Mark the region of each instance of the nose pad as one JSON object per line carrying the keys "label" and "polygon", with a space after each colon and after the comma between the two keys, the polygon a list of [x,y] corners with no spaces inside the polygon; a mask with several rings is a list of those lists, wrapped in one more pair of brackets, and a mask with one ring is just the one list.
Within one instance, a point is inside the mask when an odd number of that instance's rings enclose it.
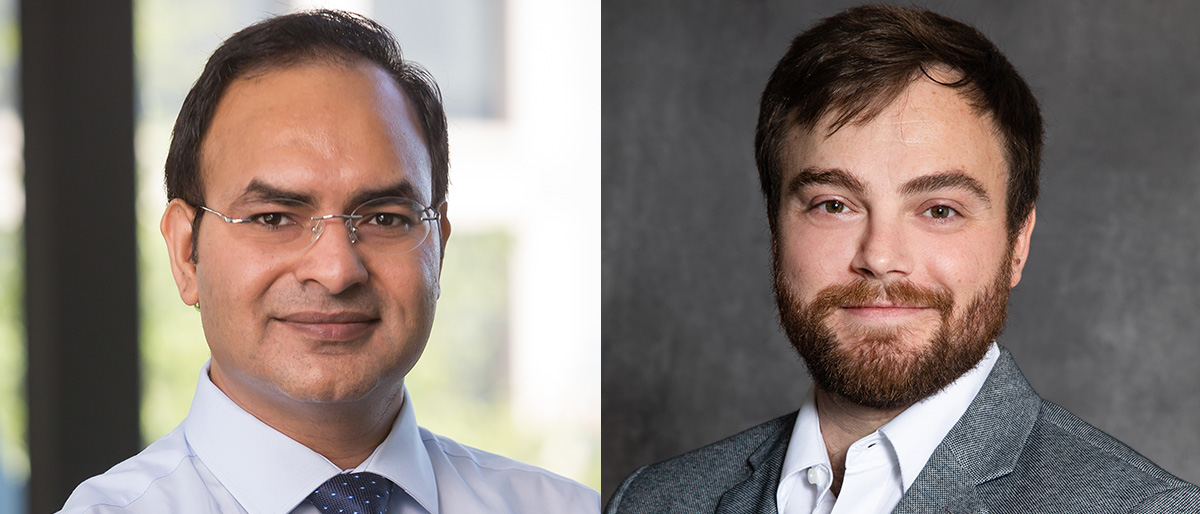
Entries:
{"label": "nose pad", "polygon": [[[293,263],[293,276],[302,283],[310,283],[319,284],[332,294],[338,294],[367,280],[369,276],[361,250],[347,244],[341,237],[333,224],[325,225],[329,218],[338,216],[329,216],[322,219],[314,219],[311,227],[312,239],[308,246]],[[318,245],[316,244],[327,228],[333,240]]]}
{"label": "nose pad", "polygon": [[[315,219],[315,222],[311,229],[312,233],[308,247],[312,245],[320,238],[323,233],[326,220],[334,218],[340,218],[343,216],[334,216],[329,216]],[[359,242],[359,236],[353,218],[346,217],[341,220],[346,228],[350,243],[353,244]]]}
{"label": "nose pad", "polygon": [[323,233],[324,223],[324,219],[317,219],[310,229],[310,235],[308,243],[299,252],[305,252],[317,242]]}

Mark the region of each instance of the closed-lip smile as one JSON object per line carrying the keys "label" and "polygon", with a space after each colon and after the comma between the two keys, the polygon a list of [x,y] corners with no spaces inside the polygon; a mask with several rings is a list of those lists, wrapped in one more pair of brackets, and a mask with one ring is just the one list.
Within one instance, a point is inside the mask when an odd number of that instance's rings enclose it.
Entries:
{"label": "closed-lip smile", "polygon": [[348,311],[335,311],[331,312],[313,311],[302,311],[281,316],[274,318],[285,326],[308,338],[321,341],[347,341],[360,338],[368,334],[380,319],[376,316],[362,312]]}
{"label": "closed-lip smile", "polygon": [[860,305],[845,305],[841,307],[846,310],[851,314],[867,318],[880,319],[903,317],[914,314],[930,308],[925,306],[896,304],[886,301],[879,301]]}

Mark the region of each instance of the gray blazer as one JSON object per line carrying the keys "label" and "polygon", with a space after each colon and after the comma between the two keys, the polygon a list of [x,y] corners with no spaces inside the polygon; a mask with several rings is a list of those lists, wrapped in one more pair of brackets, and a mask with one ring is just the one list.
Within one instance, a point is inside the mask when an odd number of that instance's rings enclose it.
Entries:
{"label": "gray blazer", "polygon": [[[1140,454],[1058,406],[1039,397],[1021,374],[1010,353],[1001,347],[1001,355],[976,398],[936,450],[893,512],[900,513],[1095,513],[1123,512],[1154,513],[1200,512],[1200,488],[1167,473]],[[794,412],[705,447],[635,471],[621,485],[607,504],[606,514],[678,513],[777,514],[776,493],[786,449],[796,417]]]}

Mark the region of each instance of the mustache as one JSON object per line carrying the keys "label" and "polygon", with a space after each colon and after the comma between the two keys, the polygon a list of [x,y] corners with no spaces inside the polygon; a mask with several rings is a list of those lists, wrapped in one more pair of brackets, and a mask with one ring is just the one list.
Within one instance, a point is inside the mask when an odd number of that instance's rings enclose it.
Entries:
{"label": "mustache", "polygon": [[819,292],[809,308],[818,318],[823,317],[834,309],[846,306],[856,306],[886,303],[902,307],[932,308],[937,310],[943,318],[948,318],[953,309],[953,296],[950,291],[943,289],[923,287],[907,281],[890,282],[885,284],[881,282],[858,279],[853,282],[829,286]]}
{"label": "mustache", "polygon": [[286,317],[300,313],[352,313],[359,317],[376,318],[380,316],[382,302],[379,295],[376,291],[363,287],[361,284],[337,295],[333,295],[317,290],[289,290],[278,295],[274,298],[275,302],[279,307],[272,313],[274,317]]}

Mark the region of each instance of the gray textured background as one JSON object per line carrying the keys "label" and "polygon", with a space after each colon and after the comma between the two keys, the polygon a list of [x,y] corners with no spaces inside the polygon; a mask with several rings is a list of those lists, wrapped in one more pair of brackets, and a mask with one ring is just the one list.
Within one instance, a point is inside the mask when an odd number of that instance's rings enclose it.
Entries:
{"label": "gray textured background", "polygon": [[[770,285],[767,227],[753,162],[752,144],[759,92],[794,35],[853,2],[665,0],[605,0],[603,10],[603,498],[632,470],[716,440],[797,408],[809,383],[803,367],[777,327]],[[1200,289],[1200,34],[1200,3],[1105,1],[930,2],[921,4],[977,26],[999,46],[1029,82],[1041,102],[1047,125],[1041,196],[1029,263],[1013,295],[1008,327],[1002,338],[1036,390],[1190,481],[1200,481]]]}

